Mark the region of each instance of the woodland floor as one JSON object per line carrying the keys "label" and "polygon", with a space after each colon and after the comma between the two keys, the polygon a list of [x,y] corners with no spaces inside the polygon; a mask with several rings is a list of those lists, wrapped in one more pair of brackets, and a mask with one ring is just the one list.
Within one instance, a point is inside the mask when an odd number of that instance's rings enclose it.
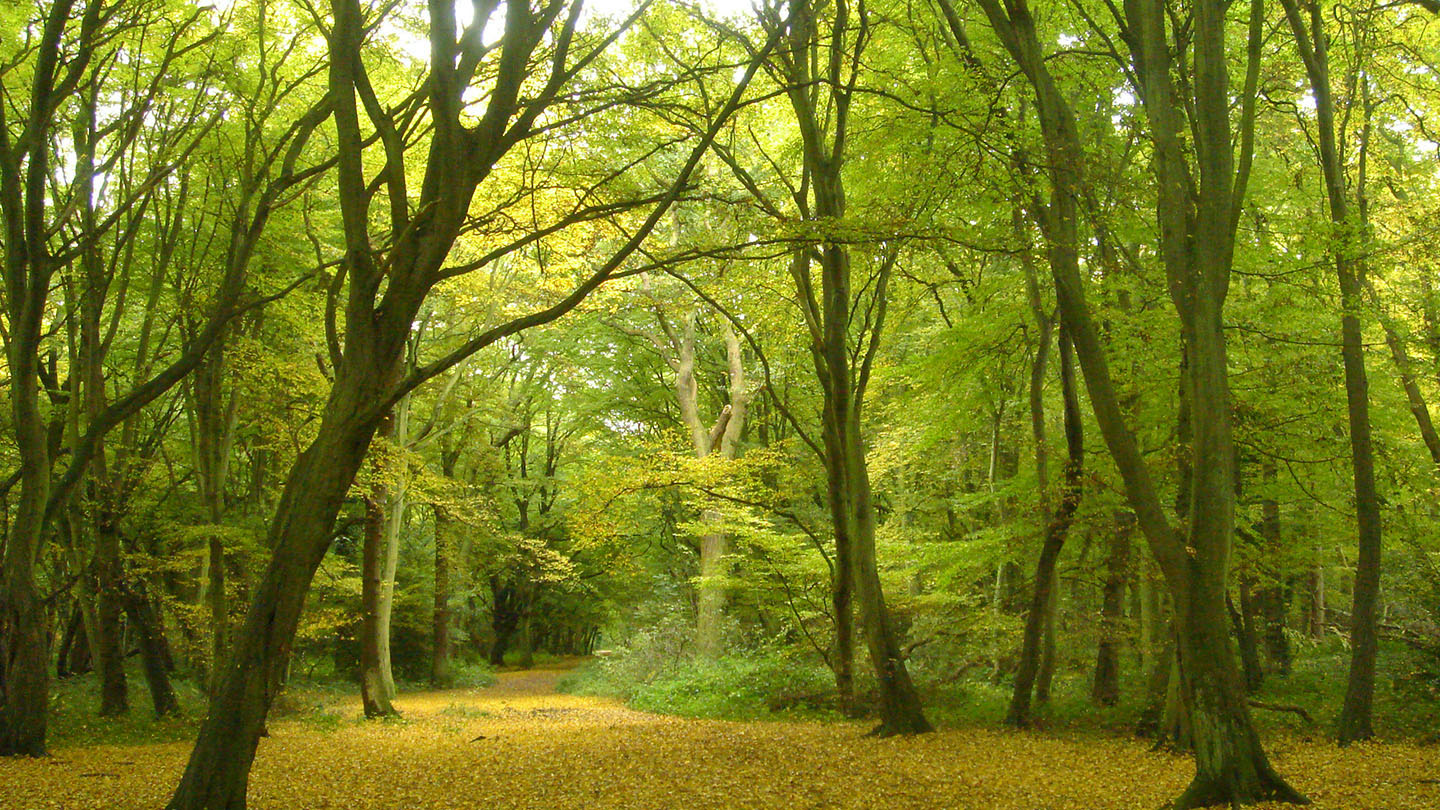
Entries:
{"label": "woodland floor", "polygon": [[[989,810],[1152,810],[1184,788],[1192,769],[1187,758],[1148,751],[1141,741],[1094,736],[1078,737],[979,729],[947,730],[918,738],[881,740],[864,737],[864,725],[803,722],[726,722],[684,719],[636,712],[608,700],[555,693],[560,670],[501,673],[498,684],[487,689],[406,694],[397,701],[403,720],[377,723],[361,721],[358,700],[333,706],[330,723],[277,719],[260,747],[249,796],[251,810],[405,810],[427,808],[621,808],[643,810],[731,808],[973,808]],[[158,810],[184,767],[188,743],[64,748],[40,760],[0,760],[0,809],[13,810],[105,808],[109,810]],[[1277,767],[1312,797],[1320,810],[1433,810],[1440,807],[1440,748],[1395,744],[1361,745],[1343,751],[1320,740],[1270,739]]]}

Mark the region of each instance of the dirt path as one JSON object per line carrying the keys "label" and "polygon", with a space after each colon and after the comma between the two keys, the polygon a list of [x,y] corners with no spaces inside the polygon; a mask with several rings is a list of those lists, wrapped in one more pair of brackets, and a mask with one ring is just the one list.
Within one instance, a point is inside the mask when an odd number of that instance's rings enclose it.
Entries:
{"label": "dirt path", "polygon": [[[491,689],[404,694],[397,702],[405,717],[392,723],[360,720],[358,702],[345,701],[329,722],[278,720],[259,749],[250,798],[251,810],[423,810],[427,808],[693,810],[844,808],[973,808],[989,810],[1151,810],[1184,787],[1191,766],[1182,758],[1149,753],[1136,741],[1101,739],[1070,740],[996,730],[954,730],[912,739],[865,739],[862,726],[787,722],[741,723],[691,720],[635,712],[611,701],[555,694],[559,670],[504,673]],[[4,810],[159,810],[183,767],[188,744],[75,748],[58,751],[50,760],[0,761],[0,807]],[[1440,773],[1440,750],[1400,746],[1358,746],[1343,752],[1321,743],[1275,745],[1277,763],[1316,799],[1316,808],[1339,810],[1433,810],[1440,805],[1440,787],[1426,782]]]}

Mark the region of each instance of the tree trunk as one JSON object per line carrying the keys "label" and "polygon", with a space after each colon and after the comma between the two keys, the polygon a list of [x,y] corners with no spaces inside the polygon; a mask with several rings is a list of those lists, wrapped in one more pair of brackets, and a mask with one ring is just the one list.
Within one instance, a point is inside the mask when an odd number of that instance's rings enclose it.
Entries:
{"label": "tree trunk", "polygon": [[1047,706],[1051,698],[1054,676],[1057,666],[1057,621],[1059,609],[1060,581],[1057,577],[1052,577],[1052,585],[1045,609],[1040,657],[1034,685],[1034,702],[1040,706]]}
{"label": "tree trunk", "polygon": [[381,687],[388,700],[393,701],[397,694],[391,655],[392,622],[401,531],[407,503],[403,493],[389,495],[387,499],[384,526],[384,554],[375,629],[378,654],[378,669]]}
{"label": "tree trunk", "polygon": [[521,619],[522,607],[518,586],[505,583],[497,576],[491,576],[492,609],[491,624],[494,637],[489,653],[489,662],[497,668],[505,665],[504,657],[509,648]]}
{"label": "tree trunk", "polygon": [[[1261,519],[1258,532],[1266,547],[1266,557],[1272,561],[1265,572],[1266,580],[1254,597],[1263,623],[1263,640],[1267,658],[1273,671],[1282,676],[1290,674],[1292,659],[1287,632],[1287,618],[1292,591],[1291,582],[1277,570],[1278,564],[1272,560],[1283,551],[1282,523],[1279,502],[1268,494],[1261,502]],[[1262,479],[1272,487],[1277,476],[1276,464],[1268,461],[1262,468]]]}
{"label": "tree trunk", "polygon": [[1124,633],[1123,603],[1125,588],[1128,581],[1130,535],[1133,525],[1133,517],[1127,513],[1116,513],[1106,563],[1106,578],[1103,586],[1100,631],[1091,697],[1099,705],[1112,706],[1118,703],[1120,695],[1120,646]]}
{"label": "tree trunk", "polygon": [[364,358],[359,350],[338,370],[317,437],[300,456],[285,485],[268,536],[273,555],[257,585],[242,629],[236,636],[224,668],[221,688],[212,702],[178,788],[167,806],[168,810],[244,810],[251,764],[267,712],[281,687],[292,643],[310,583],[330,544],[335,518],[368,448],[381,415],[359,418],[382,394],[386,370],[398,362],[400,345],[397,340],[392,353]]}
{"label": "tree trunk", "polygon": [[[727,539],[724,533],[717,530],[708,532],[700,537],[700,568],[697,601],[696,652],[700,657],[712,660],[719,657],[723,650],[723,617],[727,600],[723,581],[725,576],[724,561],[727,552]],[[705,509],[701,517],[702,523],[709,525],[718,525],[721,519],[720,512]]]}
{"label": "tree trunk", "polygon": [[1377,649],[1377,621],[1382,543],[1380,504],[1374,477],[1374,457],[1362,328],[1357,314],[1362,311],[1366,271],[1363,241],[1368,222],[1365,192],[1367,150],[1373,110],[1366,81],[1361,78],[1363,123],[1358,143],[1357,218],[1351,219],[1349,190],[1337,136],[1328,50],[1328,37],[1319,5],[1310,6],[1308,26],[1297,0],[1281,0],[1314,94],[1317,120],[1317,145],[1334,233],[1332,250],[1341,297],[1341,355],[1344,369],[1358,540],[1358,551],[1351,620],[1351,658],[1346,693],[1338,725],[1338,739],[1341,745],[1372,737],[1372,711]]}
{"label": "tree trunk", "polygon": [[875,671],[880,695],[880,725],[872,732],[880,736],[922,733],[934,730],[924,716],[918,695],[912,682],[883,595],[875,553],[875,514],[867,467],[863,458],[858,419],[853,419],[848,428],[850,451],[846,470],[855,488],[854,508],[856,535],[852,548],[857,595],[862,613],[867,645]]}
{"label": "tree trunk", "polygon": [[856,716],[858,708],[855,701],[853,668],[854,654],[854,638],[853,581],[848,540],[837,529],[835,541],[835,563],[833,575],[831,598],[835,629],[835,646],[832,664],[836,684],[838,708],[842,715],[848,717]]}
{"label": "tree trunk", "polygon": [[219,537],[212,535],[207,542],[207,555],[208,561],[206,601],[208,605],[211,622],[210,676],[207,690],[212,697],[217,694],[221,681],[220,675],[224,670],[225,655],[228,645],[228,609],[227,605],[224,544]]}
{"label": "tree trunk", "polygon": [[362,612],[360,676],[362,702],[366,718],[394,717],[399,715],[392,704],[392,693],[387,689],[382,671],[382,656],[380,622],[380,605],[384,586],[383,581],[386,538],[384,505],[386,497],[383,485],[376,485],[365,499],[365,514],[361,572],[362,576],[361,608]]}
{"label": "tree trunk", "polygon": [[1138,736],[1155,738],[1157,747],[1163,744],[1167,731],[1165,727],[1166,710],[1171,686],[1171,676],[1174,665],[1174,643],[1166,644],[1157,654],[1151,656],[1150,667],[1147,671],[1147,687],[1145,700],[1136,722],[1136,732]]}
{"label": "tree trunk", "polygon": [[[391,657],[391,632],[401,532],[404,526],[407,506],[408,477],[408,463],[402,456],[398,461],[399,469],[394,471],[395,483],[386,489],[384,501],[384,556],[375,628],[380,684],[387,702],[394,700],[397,694]],[[400,453],[404,453],[409,443],[409,397],[405,396],[394,407],[393,429],[388,436]]]}
{"label": "tree trunk", "polygon": [[97,636],[94,650],[97,670],[100,680],[100,716],[105,717],[122,715],[129,711],[128,687],[124,664],[124,638],[122,582],[119,535],[102,516],[93,522],[96,548],[95,559]]}
{"label": "tree trunk", "polygon": [[1030,608],[1027,616],[1021,655],[1006,721],[1010,725],[1023,726],[1029,723],[1031,692],[1038,676],[1044,673],[1036,697],[1039,702],[1047,702],[1054,659],[1054,622],[1057,603],[1056,564],[1083,493],[1083,463],[1084,445],[1072,346],[1062,325],[1060,340],[1060,354],[1065,433],[1068,453],[1064,488],[1046,532],[1037,566]]}
{"label": "tree trunk", "polygon": [[80,611],[78,607],[72,609],[69,619],[66,623],[56,657],[56,676],[61,679],[80,673],[72,667],[72,661],[76,656],[75,650],[79,645],[87,643],[80,615]]}
{"label": "tree trunk", "polygon": [[1324,638],[1327,615],[1324,569],[1318,562],[1312,565],[1306,578],[1307,592],[1307,598],[1305,606],[1306,629],[1311,638],[1318,639]]}
{"label": "tree trunk", "polygon": [[[8,345],[12,418],[18,445],[20,473],[19,492],[3,552],[3,579],[0,583],[0,684],[5,688],[5,699],[0,708],[0,755],[43,756],[46,752],[46,733],[49,701],[48,646],[45,617],[36,589],[33,573],[38,559],[50,486],[50,459],[46,429],[38,407],[38,364],[35,349],[39,341],[40,311],[28,312],[29,327],[23,333],[13,321]],[[10,308],[23,305],[14,297],[19,291],[12,282]]]}
{"label": "tree trunk", "polygon": [[1238,608],[1227,594],[1227,608],[1230,613],[1232,627],[1238,646],[1245,686],[1248,693],[1254,693],[1262,686],[1264,674],[1260,664],[1259,649],[1253,621],[1253,609],[1248,580],[1242,576],[1240,587],[1241,601]]}
{"label": "tree trunk", "polygon": [[181,711],[169,676],[168,651],[157,606],[149,594],[148,588],[140,583],[130,583],[125,587],[124,602],[126,613],[138,637],[144,674],[156,717],[177,716]]}
{"label": "tree trunk", "polygon": [[433,688],[446,689],[452,686],[450,626],[451,621],[450,598],[450,589],[453,519],[444,507],[435,507],[435,546],[434,599],[432,615],[432,648],[430,682]]}

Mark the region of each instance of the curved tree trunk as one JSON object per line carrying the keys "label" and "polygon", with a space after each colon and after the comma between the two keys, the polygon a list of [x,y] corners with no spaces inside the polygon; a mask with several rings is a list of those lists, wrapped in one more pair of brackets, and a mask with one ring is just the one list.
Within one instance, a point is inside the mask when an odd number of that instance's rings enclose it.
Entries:
{"label": "curved tree trunk", "polygon": [[[280,689],[308,587],[330,543],[335,518],[367,450],[380,417],[355,419],[383,394],[379,386],[387,364],[381,359],[361,361],[357,356],[353,366],[338,373],[318,435],[297,462],[284,488],[269,534],[273,557],[254,589],[253,600],[223,670],[221,684],[205,720],[179,786],[167,806],[168,810],[244,810],[251,766],[267,712]],[[388,365],[399,359],[398,341]]]}
{"label": "curved tree trunk", "polygon": [[[1036,94],[1051,197],[1040,209],[1050,247],[1050,263],[1062,316],[1070,329],[1098,424],[1125,485],[1127,498],[1175,599],[1182,693],[1190,710],[1195,741],[1196,777],[1174,807],[1273,800],[1306,801],[1274,773],[1255,733],[1230,642],[1225,604],[1234,508],[1234,453],[1223,316],[1233,254],[1236,213],[1248,180],[1263,23],[1261,4],[1252,1],[1245,86],[1241,95],[1240,162],[1237,170],[1229,114],[1232,98],[1226,58],[1225,5],[1219,0],[1196,1],[1189,38],[1194,80],[1178,87],[1166,7],[1158,0],[1127,0],[1122,11],[1134,35],[1127,37],[1152,146],[1161,255],[1190,360],[1187,387],[1195,420],[1187,531],[1178,531],[1165,513],[1149,469],[1120,404],[1098,332],[1085,299],[1079,256],[1078,210],[1085,159],[1075,115],[1049,70],[1026,0],[980,0],[986,16]],[[1191,115],[1194,143],[1185,147],[1183,115]]]}

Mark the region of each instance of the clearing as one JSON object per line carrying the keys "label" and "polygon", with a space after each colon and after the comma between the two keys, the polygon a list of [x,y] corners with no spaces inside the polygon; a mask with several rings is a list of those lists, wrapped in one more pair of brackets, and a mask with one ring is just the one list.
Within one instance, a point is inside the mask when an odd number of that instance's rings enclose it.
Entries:
{"label": "clearing", "polygon": [[[422,808],[626,808],[630,810],[733,808],[984,808],[988,810],[1152,810],[1184,788],[1192,767],[1187,757],[1148,752],[1142,741],[1100,737],[1074,738],[991,729],[946,730],[919,738],[881,740],[864,737],[865,725],[804,722],[727,722],[659,716],[631,710],[613,701],[555,693],[561,669],[502,673],[493,688],[405,694],[396,702],[405,718],[391,722],[362,721],[357,700],[336,704],[327,722],[277,719],[259,749],[250,795],[251,810],[418,810]],[[158,810],[176,783],[190,744],[70,747],[41,760],[0,760],[0,808],[7,810]],[[1277,765],[1324,810],[1434,810],[1440,803],[1440,749],[1400,744],[1359,745],[1343,751],[1322,740],[1270,739]]]}

